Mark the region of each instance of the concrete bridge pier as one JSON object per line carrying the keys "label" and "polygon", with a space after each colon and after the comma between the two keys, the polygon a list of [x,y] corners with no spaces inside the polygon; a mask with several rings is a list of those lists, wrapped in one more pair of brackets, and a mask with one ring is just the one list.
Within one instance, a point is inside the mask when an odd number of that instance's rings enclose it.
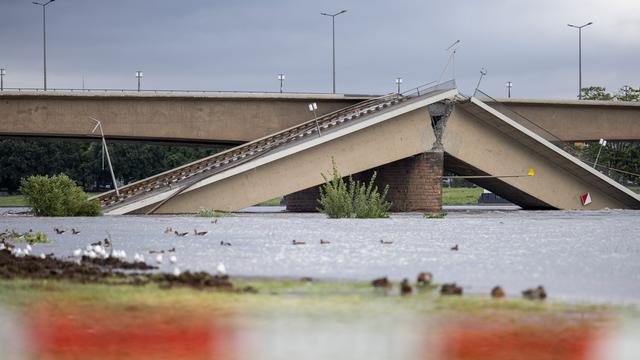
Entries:
{"label": "concrete bridge pier", "polygon": [[[354,179],[368,182],[375,170],[377,174],[376,184],[381,192],[386,185],[390,185],[386,200],[392,202],[392,211],[399,212],[424,211],[432,212],[441,211],[442,207],[442,198],[443,152],[439,149],[426,152],[389,163],[379,167],[352,175]],[[318,206],[319,186],[292,193],[286,196],[287,210],[294,212],[314,212]]]}

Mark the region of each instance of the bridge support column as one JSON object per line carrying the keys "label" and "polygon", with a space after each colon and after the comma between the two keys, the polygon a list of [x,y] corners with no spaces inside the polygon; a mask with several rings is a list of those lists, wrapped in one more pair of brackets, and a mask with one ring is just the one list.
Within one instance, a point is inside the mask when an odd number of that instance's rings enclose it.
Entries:
{"label": "bridge support column", "polygon": [[381,190],[388,184],[389,188],[387,199],[392,202],[392,211],[401,212],[424,211],[432,212],[441,211],[442,207],[442,191],[443,151],[430,151],[384,165],[379,168],[377,183]]}
{"label": "bridge support column", "polygon": [[[352,175],[354,179],[368,182],[374,171],[378,171],[376,184],[381,192],[387,184],[389,186],[387,200],[392,202],[392,211],[397,212],[426,211],[432,212],[441,211],[442,207],[442,193],[443,151],[430,151],[386,164],[380,167]],[[318,206],[317,200],[319,196],[319,185],[286,196],[287,210],[294,212],[314,212]]]}

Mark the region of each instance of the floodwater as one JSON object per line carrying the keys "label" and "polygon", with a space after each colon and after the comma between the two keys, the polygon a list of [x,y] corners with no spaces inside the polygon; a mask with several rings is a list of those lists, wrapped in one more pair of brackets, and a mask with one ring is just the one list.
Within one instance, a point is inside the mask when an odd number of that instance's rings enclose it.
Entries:
{"label": "floodwater", "polygon": [[[311,277],[316,279],[368,281],[385,275],[393,280],[412,279],[421,271],[433,272],[435,283],[456,282],[463,286],[465,294],[487,294],[494,285],[501,285],[510,296],[518,296],[523,289],[544,284],[551,301],[640,304],[640,211],[493,211],[451,212],[444,219],[425,219],[419,214],[397,214],[388,219],[327,219],[323,214],[297,214],[263,213],[234,214],[217,219],[217,224],[208,218],[180,216],[131,216],[84,218],[39,218],[13,215],[0,217],[0,230],[7,229],[42,231],[48,234],[52,243],[34,245],[34,254],[54,252],[60,258],[72,257],[73,250],[109,236],[117,249],[125,250],[131,261],[135,252],[145,254],[147,263],[156,263],[149,251],[175,249],[179,269],[184,270],[214,272],[220,262],[224,263],[230,276]],[[163,233],[167,227],[190,233],[184,237]],[[171,271],[174,266],[164,261],[160,270]],[[56,235],[54,227],[68,229],[63,235]],[[194,236],[194,229],[209,232],[203,236]],[[292,240],[305,241],[305,245],[292,245]],[[80,235],[71,235],[71,228],[81,230]],[[221,246],[220,241],[228,242],[232,246]],[[459,251],[449,250],[457,243]],[[320,239],[331,242],[321,246]]]}

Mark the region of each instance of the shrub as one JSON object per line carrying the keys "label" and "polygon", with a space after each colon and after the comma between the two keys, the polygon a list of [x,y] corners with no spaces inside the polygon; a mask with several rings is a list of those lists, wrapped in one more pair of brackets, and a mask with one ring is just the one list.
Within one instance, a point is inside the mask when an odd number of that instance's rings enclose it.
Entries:
{"label": "shrub", "polygon": [[438,212],[427,212],[423,213],[423,215],[425,218],[432,219],[437,219],[444,218],[448,213],[445,211],[442,211]]}
{"label": "shrub", "polygon": [[198,212],[198,216],[203,217],[210,217],[208,218],[215,217],[222,217],[226,215],[226,213],[224,212],[218,211],[211,209],[204,208],[200,208]]}
{"label": "shrub", "polygon": [[325,174],[321,174],[325,180],[325,184],[320,187],[320,197],[318,200],[320,206],[317,210],[324,213],[330,218],[384,218],[388,217],[388,213],[391,206],[390,202],[384,201],[388,190],[388,185],[380,195],[377,186],[374,186],[376,175],[375,171],[368,184],[355,181],[350,176],[348,184],[343,179],[338,170],[334,159],[332,159],[332,175],[330,180]]}
{"label": "shrub", "polygon": [[74,181],[64,174],[60,174],[51,177],[47,176],[30,176],[21,180],[20,192],[25,196],[27,202],[32,208],[35,215],[40,216],[96,216],[101,215],[100,204],[96,201],[88,201],[88,196]]}

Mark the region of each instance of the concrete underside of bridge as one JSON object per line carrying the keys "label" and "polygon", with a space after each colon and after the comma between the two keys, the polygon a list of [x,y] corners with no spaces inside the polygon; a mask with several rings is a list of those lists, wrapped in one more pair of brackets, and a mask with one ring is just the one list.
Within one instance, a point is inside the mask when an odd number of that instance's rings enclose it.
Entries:
{"label": "concrete underside of bridge", "polygon": [[[209,208],[226,211],[234,211],[269,199],[320,185],[324,180],[321,173],[330,174],[333,158],[342,174],[346,175],[358,173],[419,154],[430,148],[435,139],[428,111],[423,107],[355,132],[290,155],[269,163],[179,195],[156,209],[155,214],[192,213],[201,208]],[[427,190],[417,183],[416,188],[422,188],[424,201],[433,201],[433,196],[427,196]],[[151,204],[138,210],[133,213],[145,213],[155,205]],[[439,186],[440,178],[433,177],[431,181]]]}

